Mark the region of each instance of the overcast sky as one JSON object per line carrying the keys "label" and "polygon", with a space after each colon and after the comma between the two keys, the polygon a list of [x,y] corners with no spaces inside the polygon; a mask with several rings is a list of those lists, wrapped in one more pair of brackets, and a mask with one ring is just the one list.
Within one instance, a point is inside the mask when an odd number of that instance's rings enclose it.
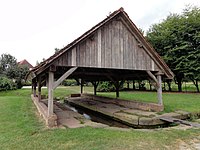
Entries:
{"label": "overcast sky", "polygon": [[57,48],[61,49],[78,37],[109,15],[109,13],[123,7],[137,27],[141,28],[146,31],[153,23],[157,23],[165,19],[170,12],[175,13],[179,13],[184,9],[186,4],[191,4],[196,6],[200,6],[200,0],[0,0],[0,54],[4,53],[8,53],[14,56],[18,61],[26,59],[33,65],[35,66],[37,59],[40,63],[44,57],[45,59],[54,54],[54,49]]}

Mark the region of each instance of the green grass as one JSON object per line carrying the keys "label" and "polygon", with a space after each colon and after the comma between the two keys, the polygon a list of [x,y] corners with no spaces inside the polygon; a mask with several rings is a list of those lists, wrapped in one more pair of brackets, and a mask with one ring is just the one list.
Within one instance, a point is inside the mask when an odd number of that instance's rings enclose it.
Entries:
{"label": "green grass", "polygon": [[[195,94],[187,93],[163,93],[163,97],[164,107],[165,107],[164,112],[172,112],[178,110],[182,110],[190,112],[196,112],[194,113],[200,112],[200,94],[194,93]],[[145,102],[150,102],[157,103],[157,93],[155,92],[120,92],[120,99],[133,100],[135,100]],[[115,97],[115,92],[110,92],[112,93],[98,93],[98,95],[100,95],[110,97]]]}
{"label": "green grass", "polygon": [[[185,92],[195,92],[197,91],[195,85],[191,82],[183,82],[182,87],[182,91]],[[179,85],[175,84],[175,82],[172,82],[171,85],[172,91],[178,91],[178,86]],[[150,82],[146,80],[142,81],[145,83],[145,87],[148,91],[150,88],[149,83]],[[136,81],[135,85],[136,89],[139,89],[139,85]],[[168,90],[168,88],[167,83],[165,84],[166,90]],[[133,86],[133,84],[131,83],[129,85],[131,89]],[[127,84],[124,84],[124,88],[128,87],[127,86]],[[162,87],[164,87],[164,83],[162,83]],[[153,86],[152,87],[153,89]]]}
{"label": "green grass", "polygon": [[[5,149],[41,149],[39,150],[47,149],[82,150],[115,150],[144,149],[178,149],[178,142],[183,141],[187,142],[196,137],[200,135],[200,129],[189,129],[185,130],[175,129],[170,129],[148,130],[150,131],[142,130],[123,131],[119,131],[108,129],[97,129],[88,127],[75,129],[47,129],[36,113],[36,109],[33,104],[30,98],[30,89],[23,89],[19,90],[6,92],[0,92],[0,149],[4,150]],[[187,108],[187,106],[193,99],[197,95],[193,94],[188,95],[182,94],[164,94],[165,101],[169,100],[171,102],[166,103],[166,105],[173,105],[180,95],[179,101],[183,100],[183,105],[179,104],[179,107]],[[154,98],[151,97],[156,95],[154,93],[150,93],[136,92],[132,93],[122,92],[121,96],[128,99],[133,97],[139,100],[145,99],[147,101],[154,101]],[[67,96],[71,93],[77,93],[78,87],[69,87],[65,88],[58,88],[55,92],[55,96]],[[89,88],[85,90],[93,91]],[[43,93],[47,92],[43,88]],[[188,102],[187,98],[191,99]],[[111,95],[115,95],[112,92]],[[173,108],[174,106],[170,106]]]}

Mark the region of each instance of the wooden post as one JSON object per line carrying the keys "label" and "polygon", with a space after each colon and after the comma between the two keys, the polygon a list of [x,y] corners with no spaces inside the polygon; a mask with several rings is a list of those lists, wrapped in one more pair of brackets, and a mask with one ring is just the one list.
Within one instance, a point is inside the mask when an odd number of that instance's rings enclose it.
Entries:
{"label": "wooden post", "polygon": [[97,91],[97,86],[94,86],[94,95],[97,95],[96,89]]}
{"label": "wooden post", "polygon": [[83,86],[84,82],[83,84],[83,79],[81,79],[81,95],[83,92]]}
{"label": "wooden post", "polygon": [[158,104],[163,105],[162,96],[162,82],[161,75],[159,75],[158,74],[157,79],[159,85],[157,89],[157,90]]}
{"label": "wooden post", "polygon": [[130,83],[128,79],[127,82],[127,89],[129,89],[130,88],[129,83]]}
{"label": "wooden post", "polygon": [[135,81],[133,79],[133,90],[135,90]]}
{"label": "wooden post", "polygon": [[48,91],[49,82],[48,81],[49,79],[47,75],[46,80],[46,85]]}
{"label": "wooden post", "polygon": [[51,117],[53,114],[53,89],[54,77],[54,73],[50,71],[49,72],[49,76],[48,79],[49,77],[48,84],[48,117]]}
{"label": "wooden post", "polygon": [[97,87],[99,83],[99,82],[94,81],[93,83],[92,81],[92,83],[94,87],[94,95],[98,95],[96,94],[97,92]]}
{"label": "wooden post", "polygon": [[31,85],[32,91],[31,91],[33,95],[34,91],[34,87],[33,80]]}
{"label": "wooden post", "polygon": [[38,81],[38,99],[40,102],[41,98],[41,76],[39,76]]}
{"label": "wooden post", "polygon": [[120,97],[119,96],[119,81],[116,81],[116,87],[115,85],[116,89],[116,98]]}
{"label": "wooden post", "polygon": [[150,91],[152,91],[152,87],[151,82],[150,80],[149,83]]}
{"label": "wooden post", "polygon": [[35,98],[36,96],[36,88],[37,84],[36,81],[34,81],[33,86],[33,94]]}

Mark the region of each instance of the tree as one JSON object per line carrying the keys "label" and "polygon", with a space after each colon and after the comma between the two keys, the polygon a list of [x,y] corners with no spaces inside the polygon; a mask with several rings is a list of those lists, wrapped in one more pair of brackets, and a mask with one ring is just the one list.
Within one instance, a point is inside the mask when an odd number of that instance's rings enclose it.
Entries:
{"label": "tree", "polygon": [[56,48],[54,49],[56,54],[57,53],[61,50],[57,48]]}
{"label": "tree", "polygon": [[[25,77],[29,70],[30,69],[26,66],[22,65],[18,65],[17,62],[17,61],[15,57],[9,54],[2,54],[0,58],[0,75],[1,77],[5,77],[13,81],[15,81],[15,82],[17,86],[17,88],[21,88],[23,84]],[[8,80],[3,80],[6,81]]]}
{"label": "tree", "polygon": [[198,85],[200,70],[200,45],[199,47],[200,39],[200,8],[187,6],[184,10],[182,14],[170,14],[162,23],[152,25],[152,26],[147,33],[147,38],[153,46],[162,57],[175,74],[175,81],[178,85],[178,90],[182,92],[182,84],[184,77],[188,77],[195,85],[197,87],[197,91],[199,91]]}
{"label": "tree", "polygon": [[9,54],[2,54],[0,58],[1,73],[0,71],[1,76],[7,76],[7,77],[12,79],[13,78],[16,76],[17,70],[17,62],[16,58]]}

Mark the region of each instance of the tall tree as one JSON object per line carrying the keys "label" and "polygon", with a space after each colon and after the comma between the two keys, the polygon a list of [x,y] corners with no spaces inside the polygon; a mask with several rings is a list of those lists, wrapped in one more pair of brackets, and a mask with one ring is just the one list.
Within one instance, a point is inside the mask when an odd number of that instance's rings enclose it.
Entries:
{"label": "tall tree", "polygon": [[152,26],[147,33],[147,38],[153,46],[163,58],[175,74],[175,81],[178,85],[178,90],[182,92],[182,81],[185,76],[189,78],[195,85],[199,92],[198,84],[200,71],[200,9],[197,7],[190,7],[188,6],[184,9],[182,14],[170,14],[162,23],[152,25]]}

